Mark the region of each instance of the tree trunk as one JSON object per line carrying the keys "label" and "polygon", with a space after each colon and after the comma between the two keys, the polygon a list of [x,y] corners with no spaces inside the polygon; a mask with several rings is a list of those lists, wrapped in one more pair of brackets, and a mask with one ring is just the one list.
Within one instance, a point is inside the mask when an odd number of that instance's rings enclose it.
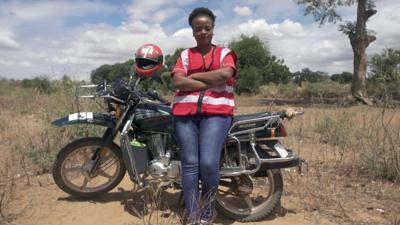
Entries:
{"label": "tree trunk", "polygon": [[368,37],[366,30],[366,22],[369,16],[366,11],[366,0],[358,0],[357,13],[356,29],[354,35],[350,35],[350,40],[353,51],[354,56],[353,67],[353,78],[352,82],[351,91],[352,95],[357,99],[368,105],[372,105],[372,102],[368,98],[366,87],[366,72],[367,66],[366,61],[366,49],[370,42],[372,42],[373,37]]}

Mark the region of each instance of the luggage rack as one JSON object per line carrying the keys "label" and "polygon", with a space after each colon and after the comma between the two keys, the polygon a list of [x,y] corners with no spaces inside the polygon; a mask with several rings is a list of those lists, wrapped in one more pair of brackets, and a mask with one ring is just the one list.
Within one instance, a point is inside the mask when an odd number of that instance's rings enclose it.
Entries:
{"label": "luggage rack", "polygon": [[[256,137],[256,132],[270,129],[274,129],[283,121],[279,114],[267,113],[262,113],[249,117],[249,119],[239,119],[238,121],[234,121],[228,133],[228,138],[226,143],[231,143],[236,144],[239,158],[239,166],[229,166],[228,158],[227,145],[224,146],[225,162],[226,166],[221,168],[221,176],[224,177],[236,176],[242,174],[253,174],[260,170],[261,167],[265,167],[272,168],[277,165],[290,165],[298,163],[298,156],[292,151],[288,149],[288,154],[282,155],[278,152],[278,157],[266,159],[260,157],[256,149],[256,141],[261,140]],[[248,139],[250,146],[250,150],[256,158],[250,159],[246,163],[252,164],[256,167],[250,170],[246,169],[244,159],[246,154],[242,152],[241,143],[243,140],[237,136],[244,135],[248,133]],[[255,117],[258,115],[261,117]]]}

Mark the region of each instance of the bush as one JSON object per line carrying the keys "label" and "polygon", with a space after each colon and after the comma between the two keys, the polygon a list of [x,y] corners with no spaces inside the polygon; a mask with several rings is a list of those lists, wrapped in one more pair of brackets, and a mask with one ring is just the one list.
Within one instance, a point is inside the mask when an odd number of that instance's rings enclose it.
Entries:
{"label": "bush", "polygon": [[353,82],[352,81],[353,74],[349,72],[343,72],[340,74],[333,74],[330,79],[333,81],[337,82],[341,84],[345,84]]}
{"label": "bush", "polygon": [[54,89],[51,82],[48,77],[36,77],[32,79],[24,79],[22,82],[22,87],[25,88],[32,88],[36,90],[41,93],[49,94],[53,92],[54,90]]}
{"label": "bush", "polygon": [[245,69],[239,69],[238,72],[239,76],[237,76],[235,83],[235,90],[238,94],[245,93],[252,93],[250,94],[258,93],[261,85],[262,83],[262,77],[260,73],[260,70],[253,66],[252,66]]}
{"label": "bush", "polygon": [[302,90],[297,85],[293,83],[281,84],[276,84],[270,83],[272,84],[265,85],[260,88],[260,91],[263,96],[267,98],[298,98],[302,96]]}
{"label": "bush", "polygon": [[392,103],[393,99],[394,100],[400,101],[400,80],[390,82],[390,83],[381,82],[376,80],[369,80],[367,84],[367,89],[369,96],[374,98],[382,102]]}
{"label": "bush", "polygon": [[335,82],[328,80],[326,81],[314,83],[307,82],[303,82],[302,85],[304,87],[303,92],[303,97],[306,99],[310,99],[311,101],[316,98],[324,99],[325,98],[342,98],[347,96],[350,92],[350,86],[349,84],[345,85],[342,85],[336,82]]}

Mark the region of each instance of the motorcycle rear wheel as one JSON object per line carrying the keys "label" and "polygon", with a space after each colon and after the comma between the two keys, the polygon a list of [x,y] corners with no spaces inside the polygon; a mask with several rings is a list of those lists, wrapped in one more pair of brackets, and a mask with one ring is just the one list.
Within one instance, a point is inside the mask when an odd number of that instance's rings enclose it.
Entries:
{"label": "motorcycle rear wheel", "polygon": [[[65,146],[58,154],[52,170],[54,180],[58,187],[67,193],[75,197],[82,198],[91,198],[107,192],[111,190],[119,184],[125,175],[126,170],[124,165],[120,148],[114,143],[109,146],[102,147],[103,139],[96,137],[89,137],[76,140]],[[94,163],[93,156],[97,149],[101,149],[100,157],[95,167],[93,167]]]}
{"label": "motorcycle rear wheel", "polygon": [[259,221],[270,215],[279,204],[283,188],[283,179],[280,170],[267,170],[267,177],[253,177],[249,175],[240,175],[242,176],[226,179],[221,179],[216,198],[216,208],[219,213],[231,219],[242,222],[248,222]]}

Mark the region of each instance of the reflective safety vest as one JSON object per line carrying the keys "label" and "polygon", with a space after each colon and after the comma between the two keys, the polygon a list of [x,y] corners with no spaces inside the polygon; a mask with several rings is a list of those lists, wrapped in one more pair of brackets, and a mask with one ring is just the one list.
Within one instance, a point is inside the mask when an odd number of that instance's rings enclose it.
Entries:
{"label": "reflective safety vest", "polygon": [[[226,115],[228,116],[233,115],[234,105],[234,93],[233,89],[234,79],[233,75],[225,84],[212,88],[200,91],[180,91],[176,92],[172,111],[173,115],[179,115],[183,116],[190,115]],[[224,57],[230,53],[233,53],[234,60],[236,63],[236,56],[229,48],[214,47],[212,51],[212,59],[209,68],[205,68],[202,54],[194,48],[184,50],[180,55],[184,69],[187,75],[188,76],[193,73],[210,71],[220,69]]]}

